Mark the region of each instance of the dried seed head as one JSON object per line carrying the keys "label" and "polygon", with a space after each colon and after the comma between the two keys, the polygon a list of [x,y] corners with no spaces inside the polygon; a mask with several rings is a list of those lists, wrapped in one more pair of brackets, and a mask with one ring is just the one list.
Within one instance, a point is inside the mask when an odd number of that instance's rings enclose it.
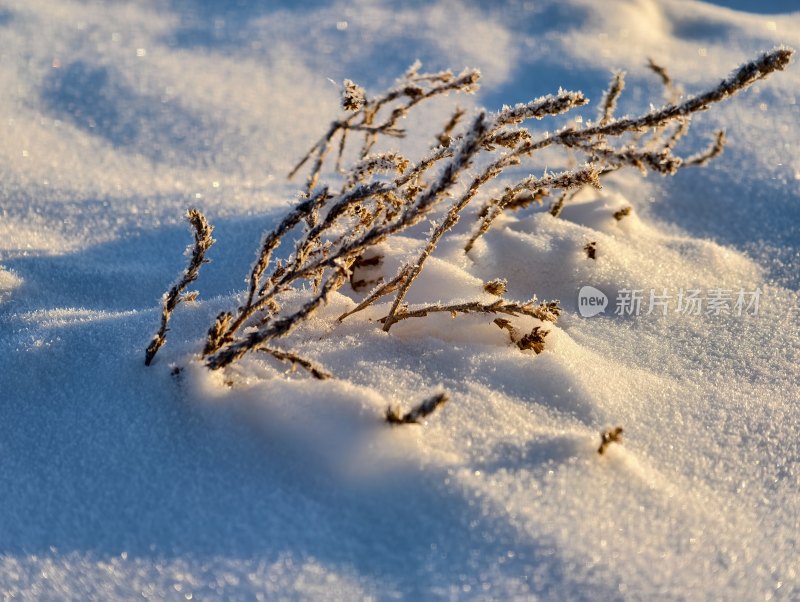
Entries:
{"label": "dried seed head", "polygon": [[354,112],[359,110],[365,105],[365,93],[364,89],[349,79],[345,79],[343,83],[342,106],[344,110]]}
{"label": "dried seed head", "polygon": [[233,315],[229,312],[220,312],[217,316],[214,322],[208,331],[206,343],[203,352],[204,357],[217,351],[225,343],[227,330],[233,320]]}
{"label": "dried seed head", "polygon": [[488,293],[492,295],[498,296],[502,296],[506,292],[507,288],[507,279],[496,278],[484,284],[483,289]]}
{"label": "dried seed head", "polygon": [[545,344],[545,338],[549,333],[549,331],[543,331],[539,326],[535,326],[529,334],[524,335],[520,340],[516,342],[517,346],[522,350],[533,350],[536,354],[540,354],[544,350]]}
{"label": "dried seed head", "polygon": [[497,325],[499,328],[503,329],[510,330],[511,326],[511,322],[509,320],[502,318],[494,318],[493,323]]}

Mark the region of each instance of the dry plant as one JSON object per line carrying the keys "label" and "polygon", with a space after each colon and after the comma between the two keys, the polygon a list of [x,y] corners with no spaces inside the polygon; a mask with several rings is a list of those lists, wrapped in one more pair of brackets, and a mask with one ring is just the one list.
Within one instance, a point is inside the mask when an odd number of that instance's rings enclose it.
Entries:
{"label": "dry plant", "polygon": [[[398,138],[407,134],[400,124],[421,102],[451,93],[472,93],[478,88],[478,71],[422,73],[417,62],[387,92],[373,97],[349,80],[344,83],[342,106],[346,113],[335,121],[290,173],[294,175],[309,165],[304,197],[263,240],[248,277],[248,286],[237,309],[219,314],[209,329],[202,355],[208,368],[220,369],[256,350],[307,369],[319,378],[328,373],[294,353],[273,346],[307,320],[345,283],[364,289],[371,283],[353,276],[355,269],[382,262],[377,246],[427,219],[437,219],[427,238],[421,242],[415,259],[372,288],[361,303],[339,317],[341,321],[385,298],[391,298],[387,314],[379,321],[386,332],[400,321],[437,312],[495,314],[530,317],[554,322],[559,312],[558,303],[518,302],[504,299],[505,284],[500,273],[483,291],[499,298],[491,303],[478,300],[450,305],[434,304],[409,309],[404,299],[443,237],[450,232],[474,198],[486,195],[487,185],[511,169],[530,162],[537,151],[558,147],[568,156],[582,156],[585,162],[563,172],[531,174],[506,187],[502,195],[489,198],[478,214],[478,221],[466,245],[467,253],[502,212],[541,203],[544,198],[557,194],[550,211],[555,217],[575,192],[586,186],[600,187],[600,178],[627,165],[669,176],[686,165],[701,165],[721,153],[725,136],[720,132],[706,151],[684,159],[672,153],[678,141],[687,133],[692,115],[730,97],[772,73],[785,68],[794,51],[780,47],[741,66],[709,91],[679,100],[678,91],[664,68],[651,63],[667,89],[667,104],[634,117],[615,117],[615,107],[624,87],[624,73],[616,73],[602,101],[596,121],[575,122],[555,130],[536,134],[525,126],[526,122],[554,117],[589,103],[581,92],[563,91],[492,113],[480,110],[469,116],[459,107],[432,142],[434,146],[421,157],[413,160],[396,152],[376,152],[376,144],[383,138]],[[522,349],[542,350],[546,333],[538,327],[511,340]],[[152,354],[162,344],[167,321],[180,296],[180,286],[167,296],[161,330],[154,341]],[[293,252],[284,260],[272,259],[278,246],[294,239]],[[327,185],[320,185],[325,167],[332,163],[334,172]],[[341,169],[346,157],[355,155],[355,161],[348,169]],[[494,321],[511,332],[510,320]],[[193,279],[197,270],[190,266],[185,281]],[[613,216],[619,220],[628,213],[623,210]]]}

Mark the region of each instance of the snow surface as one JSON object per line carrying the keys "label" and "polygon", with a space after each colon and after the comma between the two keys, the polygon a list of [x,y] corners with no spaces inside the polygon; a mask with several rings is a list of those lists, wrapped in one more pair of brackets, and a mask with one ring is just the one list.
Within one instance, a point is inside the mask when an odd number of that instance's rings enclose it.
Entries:
{"label": "snow surface", "polygon": [[[408,296],[411,303],[483,298],[482,282],[508,277],[509,299],[560,299],[566,312],[550,330],[544,354],[520,353],[487,318],[436,316],[398,323],[387,336],[372,320],[385,314],[386,305],[334,322],[359,296],[346,289],[291,339],[338,378],[321,383],[262,359],[247,359],[223,376],[190,362],[216,312],[233,307],[260,237],[298,197],[284,175],[337,113],[339,83],[346,77],[378,91],[418,57],[431,69],[481,67],[484,87],[477,96],[456,99],[467,108],[525,101],[563,86],[598,100],[614,67],[630,73],[621,111],[633,112],[661,102],[660,91],[644,67],[648,56],[666,64],[691,93],[714,84],[741,61],[781,43],[800,48],[800,15],[793,0],[767,2],[671,0],[454,2],[284,2],[7,0],[0,7],[0,587],[6,599],[650,599],[798,599],[800,511],[800,275],[799,69],[795,65],[697,120],[687,153],[700,148],[715,127],[728,128],[729,148],[713,165],[664,179],[625,173],[567,207],[559,221],[537,211],[503,218],[466,258],[461,251],[469,223],[443,243]],[[759,315],[615,316],[612,310],[590,319],[578,316],[577,290],[586,283],[610,293],[622,289],[762,289]],[[160,295],[183,267],[189,235],[181,216],[195,204],[207,213],[218,241],[197,283],[201,298],[178,308],[165,346],[150,369],[143,366],[144,350],[158,323]],[[405,407],[444,388],[452,400],[423,425],[391,429],[380,420],[388,403]],[[419,131],[425,144],[449,116],[452,99],[422,110]],[[418,242],[406,237],[387,247],[383,269],[390,275]],[[624,425],[624,442],[598,456],[599,430]],[[581,250],[590,240],[598,244],[595,262]],[[634,212],[618,223],[611,214],[626,205]],[[179,380],[169,374],[175,363],[188,364]]]}

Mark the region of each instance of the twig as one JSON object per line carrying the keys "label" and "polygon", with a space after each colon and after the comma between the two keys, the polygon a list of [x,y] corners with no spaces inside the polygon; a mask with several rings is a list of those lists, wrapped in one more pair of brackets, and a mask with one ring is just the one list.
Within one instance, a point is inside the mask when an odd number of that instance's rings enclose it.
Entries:
{"label": "twig", "polygon": [[419,424],[421,420],[430,415],[449,400],[447,393],[441,392],[425,400],[421,403],[405,414],[401,414],[400,410],[391,406],[387,408],[385,416],[386,421],[392,425],[407,424]]}
{"label": "twig", "polygon": [[179,280],[164,296],[160,327],[146,350],[145,365],[149,366],[160,348],[165,344],[169,321],[174,310],[181,301],[188,301],[196,298],[196,293],[183,293],[187,286],[196,280],[201,266],[208,262],[205,258],[205,253],[215,242],[212,237],[213,227],[209,225],[204,215],[198,210],[193,208],[189,210],[186,216],[194,231],[194,244],[192,248],[192,256],[186,269]]}
{"label": "twig", "polygon": [[726,135],[724,130],[719,130],[716,134],[715,139],[711,146],[706,150],[685,159],[684,164],[691,166],[701,166],[706,164],[711,160],[719,156],[723,152],[726,142]]}
{"label": "twig", "polygon": [[625,86],[625,73],[622,71],[616,71],[607,91],[604,96],[601,105],[601,111],[599,123],[604,124],[608,123],[612,118],[617,105],[617,102]]}
{"label": "twig", "polygon": [[268,354],[281,361],[286,361],[291,362],[293,366],[299,366],[305,369],[315,378],[321,380],[332,378],[332,374],[311,361],[301,357],[295,353],[265,346],[257,347],[257,350]]}
{"label": "twig", "polygon": [[601,443],[597,451],[600,456],[604,454],[608,446],[612,443],[622,443],[622,436],[624,431],[621,426],[616,426],[618,427],[607,429],[601,432]]}
{"label": "twig", "polygon": [[[561,310],[557,302],[542,303],[535,305],[533,300],[522,304],[499,299],[491,303],[486,303],[475,301],[448,305],[434,304],[413,311],[404,310],[398,311],[394,316],[393,322],[397,322],[411,318],[424,317],[431,313],[438,313],[445,312],[451,315],[473,313],[505,314],[513,316],[524,315],[545,321],[555,322],[560,314]],[[389,317],[380,318],[379,322],[384,323]]]}

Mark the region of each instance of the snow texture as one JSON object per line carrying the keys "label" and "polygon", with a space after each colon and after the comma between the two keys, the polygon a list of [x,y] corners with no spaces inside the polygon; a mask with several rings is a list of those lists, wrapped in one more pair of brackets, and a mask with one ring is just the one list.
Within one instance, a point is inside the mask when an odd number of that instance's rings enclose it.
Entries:
{"label": "snow texture", "polygon": [[[408,295],[409,304],[493,298],[481,286],[499,275],[508,279],[508,299],[560,299],[565,314],[549,330],[544,353],[522,352],[487,317],[438,315],[400,322],[385,334],[375,322],[389,310],[386,303],[336,323],[361,297],[347,286],[292,337],[294,347],[335,373],[336,379],[319,382],[265,357],[246,358],[223,373],[207,371],[193,359],[215,314],[235,305],[261,236],[296,200],[301,181],[286,183],[285,174],[338,113],[338,83],[349,77],[369,91],[381,90],[418,57],[427,69],[481,67],[482,92],[456,100],[467,109],[525,102],[560,89],[580,89],[591,99],[590,118],[614,68],[629,72],[620,115],[661,104],[661,91],[646,67],[647,56],[667,66],[690,93],[712,86],[740,62],[780,43],[800,48],[800,15],[794,1],[592,0],[473,2],[278,2],[9,0],[0,7],[0,587],[7,599],[538,599],[552,600],[679,599],[800,599],[798,540],[800,509],[800,230],[800,72],[796,65],[697,119],[686,151],[699,151],[715,128],[726,127],[730,146],[714,164],[666,179],[623,172],[566,206],[559,220],[537,210],[503,216],[466,257],[462,250],[472,224],[468,218],[439,247]],[[190,234],[181,219],[189,205],[204,209],[218,241],[197,283],[199,300],[179,305],[153,367],[144,368],[144,350],[158,325],[161,295],[182,269]],[[677,297],[679,289],[761,291],[758,313],[646,314],[650,289]],[[448,120],[452,98],[425,107],[398,150],[417,155]],[[381,420],[389,403],[404,409],[443,389],[452,399],[423,424],[391,428]],[[385,259],[375,275],[392,276],[431,226],[427,225],[384,246]],[[577,291],[586,284],[607,293],[610,305],[597,317],[581,318]],[[641,316],[615,315],[615,296],[622,289],[646,291]],[[601,429],[624,426],[624,441],[597,455]],[[626,206],[633,211],[618,222],[612,215]],[[594,261],[582,248],[596,242]],[[541,323],[517,319],[520,329]]]}

